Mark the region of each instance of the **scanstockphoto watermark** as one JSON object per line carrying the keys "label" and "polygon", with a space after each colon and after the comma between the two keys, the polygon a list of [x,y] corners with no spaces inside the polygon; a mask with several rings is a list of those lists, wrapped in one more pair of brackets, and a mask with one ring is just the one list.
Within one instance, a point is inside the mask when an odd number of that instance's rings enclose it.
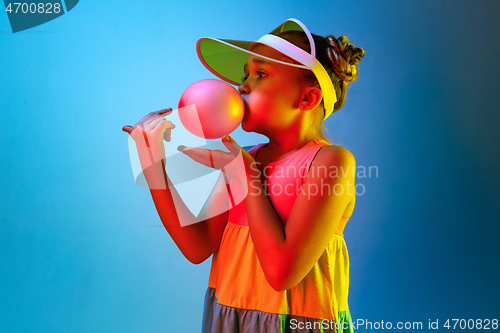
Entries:
{"label": "scanstockphoto watermark", "polygon": [[373,329],[377,330],[384,329],[414,330],[423,329],[423,322],[398,322],[393,325],[393,323],[389,321],[383,321],[383,320],[374,322],[364,319],[358,319],[354,322],[350,321],[349,322],[345,321],[343,322],[324,319],[320,321],[304,322],[300,322],[296,319],[291,319],[290,324],[290,329],[295,330],[297,329],[302,330],[319,330],[323,331],[325,330],[334,332],[342,330]]}
{"label": "scanstockphoto watermark", "polygon": [[329,325],[322,328],[330,327],[331,328],[335,327],[337,329],[342,328],[374,330],[424,330],[437,330],[441,329],[448,330],[499,330],[499,320],[496,318],[491,319],[485,318],[479,319],[475,318],[461,319],[427,319],[427,321],[400,321],[396,322],[380,320],[381,321],[373,321],[366,319],[358,319],[354,322],[342,322],[344,323],[323,320],[322,324]]}
{"label": "scanstockphoto watermark", "polygon": [[[350,195],[355,194],[359,196],[366,194],[366,187],[362,180],[379,177],[379,173],[378,166],[338,166],[334,165],[330,166],[309,166],[304,165],[299,167],[276,165],[278,166],[262,165],[257,162],[251,166],[256,173],[253,180],[251,180],[249,186],[255,191],[251,191],[256,195],[260,195],[260,191],[259,182],[262,182],[264,190],[267,195],[286,195],[290,196],[302,193],[307,195],[308,199],[315,196],[330,195]],[[319,179],[319,183],[305,183],[304,181],[307,177]]]}

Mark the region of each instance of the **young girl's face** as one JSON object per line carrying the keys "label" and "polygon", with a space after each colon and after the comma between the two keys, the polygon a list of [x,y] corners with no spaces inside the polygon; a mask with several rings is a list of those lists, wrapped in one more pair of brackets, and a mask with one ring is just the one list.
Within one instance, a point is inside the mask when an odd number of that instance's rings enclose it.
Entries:
{"label": "young girl's face", "polygon": [[[293,67],[273,62],[250,55],[249,60],[245,67],[245,79],[238,89],[245,102],[245,114],[242,123],[242,128],[248,132],[252,131],[266,135],[280,129],[285,129],[295,120],[300,112],[299,109],[301,98],[301,94],[305,86],[302,80],[302,74],[300,69]],[[258,45],[253,50],[253,52],[275,59],[287,62],[293,61],[280,53],[262,45]]]}

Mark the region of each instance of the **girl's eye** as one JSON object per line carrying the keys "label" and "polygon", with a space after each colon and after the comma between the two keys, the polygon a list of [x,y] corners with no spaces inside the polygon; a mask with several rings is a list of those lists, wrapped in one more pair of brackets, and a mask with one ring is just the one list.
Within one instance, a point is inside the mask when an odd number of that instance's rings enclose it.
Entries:
{"label": "girl's eye", "polygon": [[[266,73],[262,71],[257,71],[257,75],[259,78],[260,79],[264,78],[268,76],[267,73]],[[249,75],[244,75],[246,76],[242,77],[242,83],[248,79]]]}

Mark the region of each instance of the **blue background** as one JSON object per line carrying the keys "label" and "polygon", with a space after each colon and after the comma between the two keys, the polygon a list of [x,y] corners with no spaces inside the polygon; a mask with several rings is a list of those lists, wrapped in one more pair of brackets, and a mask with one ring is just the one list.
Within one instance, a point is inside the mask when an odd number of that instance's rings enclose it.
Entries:
{"label": "blue background", "polygon": [[[354,45],[365,48],[366,55],[359,65],[359,80],[351,85],[345,107],[326,121],[333,140],[353,152],[359,166],[376,166],[379,172],[356,179],[365,188],[344,233],[351,259],[350,309],[354,320],[417,322],[439,321],[441,328],[447,318],[480,319],[500,318],[499,176],[500,28],[500,2],[459,0],[357,1],[269,1],[240,2],[204,1],[82,1],[70,12],[46,24],[13,35],[6,13],[0,15],[0,298],[0,332],[199,332],[210,261],[197,266],[187,263],[161,225],[148,191],[135,185],[123,125],[132,124],[148,112],[175,105],[184,89],[197,80],[214,77],[197,61],[195,41],[204,36],[253,40],[273,29],[289,17],[299,18],[315,34],[347,35]],[[233,136],[241,146],[263,142],[262,138],[238,130]]]}

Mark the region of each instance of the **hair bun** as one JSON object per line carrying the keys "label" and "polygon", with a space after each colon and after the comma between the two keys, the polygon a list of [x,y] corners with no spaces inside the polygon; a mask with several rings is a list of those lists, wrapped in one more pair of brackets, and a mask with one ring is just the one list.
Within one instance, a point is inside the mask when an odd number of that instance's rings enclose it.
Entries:
{"label": "hair bun", "polygon": [[340,36],[338,39],[331,35],[325,37],[328,42],[328,55],[335,73],[340,79],[346,83],[353,82],[357,77],[357,71],[356,67],[361,59],[364,55],[364,50],[349,43],[348,38],[344,36]]}

